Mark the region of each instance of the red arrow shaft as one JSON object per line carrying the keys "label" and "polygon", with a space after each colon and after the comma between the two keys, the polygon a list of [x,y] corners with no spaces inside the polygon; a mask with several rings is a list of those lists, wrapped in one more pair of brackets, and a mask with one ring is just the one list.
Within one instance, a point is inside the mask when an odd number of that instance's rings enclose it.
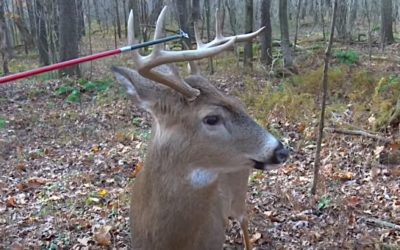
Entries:
{"label": "red arrow shaft", "polygon": [[2,84],[20,79],[25,78],[43,73],[71,66],[77,64],[102,58],[118,54],[119,54],[123,51],[120,49],[114,49],[116,50],[107,51],[83,57],[70,60],[54,64],[31,70],[3,77],[0,78],[0,84]]}

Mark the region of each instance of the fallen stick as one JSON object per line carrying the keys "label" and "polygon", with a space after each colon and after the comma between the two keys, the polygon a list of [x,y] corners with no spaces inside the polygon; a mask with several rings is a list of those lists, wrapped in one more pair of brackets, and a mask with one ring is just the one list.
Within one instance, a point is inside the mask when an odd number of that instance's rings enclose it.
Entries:
{"label": "fallen stick", "polygon": [[326,132],[342,134],[348,135],[359,136],[370,138],[387,143],[391,143],[392,141],[391,139],[383,137],[378,135],[372,134],[362,130],[351,130],[335,128],[328,127],[324,129]]}
{"label": "fallen stick", "polygon": [[389,222],[374,218],[365,218],[365,220],[367,224],[376,225],[381,227],[385,227],[390,228],[395,230],[400,231],[400,225],[399,225]]}

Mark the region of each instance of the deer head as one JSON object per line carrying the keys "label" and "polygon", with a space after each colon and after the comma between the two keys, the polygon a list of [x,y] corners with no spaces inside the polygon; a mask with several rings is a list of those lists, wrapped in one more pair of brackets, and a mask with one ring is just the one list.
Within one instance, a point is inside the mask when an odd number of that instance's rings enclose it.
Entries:
{"label": "deer head", "polygon": [[[231,47],[234,43],[249,40],[258,35],[264,28],[252,33],[238,36],[224,37],[217,22],[216,38],[211,43],[203,44],[195,28],[197,50],[174,51],[166,51],[162,49],[162,45],[156,45],[151,54],[145,57],[141,56],[136,50],[133,55],[137,70],[119,67],[114,67],[113,70],[118,80],[125,88],[136,104],[152,114],[154,121],[153,138],[152,143],[153,147],[169,147],[188,164],[205,168],[212,168],[219,172],[229,172],[244,168],[271,169],[276,165],[284,162],[288,156],[288,152],[277,139],[261,127],[250,117],[246,113],[243,107],[236,98],[226,96],[218,90],[205,78],[196,74],[183,79],[179,75],[177,69],[167,63],[196,60],[213,56]],[[154,39],[161,39],[166,7],[164,7],[157,22]],[[134,43],[132,23],[128,21],[128,39],[130,44]],[[191,64],[192,69],[196,67],[192,62]]]}

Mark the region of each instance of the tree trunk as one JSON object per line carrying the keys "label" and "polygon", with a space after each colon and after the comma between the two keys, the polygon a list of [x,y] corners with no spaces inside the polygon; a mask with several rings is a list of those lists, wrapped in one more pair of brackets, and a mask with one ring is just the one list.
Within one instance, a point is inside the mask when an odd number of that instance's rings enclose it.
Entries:
{"label": "tree trunk", "polygon": [[[253,0],[246,0],[245,3],[245,33],[251,33],[253,30]],[[247,67],[252,68],[253,52],[252,47],[253,43],[250,41],[245,43],[244,50],[244,66]]]}
{"label": "tree trunk", "polygon": [[347,1],[342,1],[338,1],[338,3],[337,18],[335,26],[337,31],[337,37],[342,40],[346,40],[348,35],[347,32]]}
{"label": "tree trunk", "polygon": [[229,20],[232,31],[235,36],[237,33],[237,11],[236,4],[235,0],[226,0],[225,5],[228,11],[229,16]]}
{"label": "tree trunk", "polygon": [[280,23],[281,41],[281,45],[283,56],[284,67],[287,68],[292,68],[293,64],[293,59],[292,52],[290,47],[289,32],[288,22],[287,11],[287,0],[280,0],[279,3],[279,19]]}
{"label": "tree trunk", "polygon": [[29,20],[30,27],[30,31],[32,38],[32,40],[35,40],[35,41],[34,41],[36,44],[36,40],[35,38],[36,36],[36,23],[35,19],[34,10],[32,4],[34,1],[27,0],[25,1],[26,3]]}
{"label": "tree trunk", "polygon": [[294,52],[296,49],[298,35],[299,23],[300,10],[302,5],[302,0],[298,0],[298,2],[296,14],[296,25],[294,41]]}
{"label": "tree trunk", "polygon": [[[37,37],[37,44],[39,52],[39,59],[41,64],[44,65],[49,65],[50,63],[49,55],[48,50],[49,52],[49,47],[47,37],[46,23],[45,16],[46,11],[45,13],[43,2],[44,4],[44,0],[36,0],[35,4],[36,10],[36,20],[37,26],[36,24],[37,31],[36,29]],[[75,8],[75,4],[73,4],[74,9]]]}
{"label": "tree trunk", "polygon": [[123,24],[124,22],[124,34],[126,39],[127,37],[127,24],[128,18],[127,14],[129,10],[128,11],[127,4],[126,0],[123,0],[123,7],[124,19]]}
{"label": "tree trunk", "polygon": [[79,39],[80,40],[84,35],[85,37],[85,28],[83,8],[83,0],[76,0],[75,5],[76,3],[76,8],[78,21]]}
{"label": "tree trunk", "polygon": [[[208,43],[211,39],[211,29],[210,25],[211,19],[211,11],[210,0],[205,0],[205,4],[206,14],[206,21],[207,37]],[[211,56],[208,61],[209,65],[210,74],[214,74],[214,69],[213,60]]]}
{"label": "tree trunk", "polygon": [[179,28],[185,32],[189,33],[189,39],[187,40],[183,40],[190,49],[191,47],[191,43],[190,38],[193,37],[193,33],[192,29],[190,29],[189,14],[191,13],[190,8],[190,2],[186,0],[175,0],[175,5],[178,23],[179,24]]}
{"label": "tree trunk", "polygon": [[49,49],[51,61],[54,63],[58,61],[58,45],[59,39],[58,41],[59,35],[58,25],[59,19],[58,14],[58,10],[56,2],[52,1],[47,1],[47,7],[48,11],[47,20],[47,30],[49,41]]}
{"label": "tree trunk", "polygon": [[131,10],[133,11],[134,19],[134,33],[137,40],[141,40],[139,38],[141,37],[140,24],[140,18],[139,20],[140,14],[139,4],[138,0],[129,0],[128,7],[129,11]]}
{"label": "tree trunk", "polygon": [[[59,22],[60,36],[60,49],[59,47],[60,60],[64,61],[68,60],[79,57],[79,38],[78,19],[78,15],[77,11],[75,7],[75,0],[57,0],[59,8],[60,24]],[[71,76],[80,74],[78,64],[70,67],[59,70],[60,75],[69,75]]]}
{"label": "tree trunk", "polygon": [[200,0],[192,0],[192,17],[193,21],[199,21],[201,17],[200,10]]}
{"label": "tree trunk", "polygon": [[366,15],[368,27],[368,48],[369,62],[371,62],[372,52],[372,44],[371,27],[371,13],[367,0],[364,0],[364,4],[366,12]]}
{"label": "tree trunk", "polygon": [[122,36],[121,35],[121,24],[119,10],[119,0],[115,0],[115,10],[117,30],[118,37],[120,40]]}
{"label": "tree trunk", "polygon": [[94,9],[97,23],[100,29],[101,32],[102,29],[100,15],[99,7],[98,4],[98,0],[93,0]]}
{"label": "tree trunk", "polygon": [[381,39],[382,47],[385,45],[394,43],[393,29],[393,25],[392,4],[392,0],[382,0],[381,3]]}
{"label": "tree trunk", "polygon": [[3,74],[5,75],[9,73],[8,62],[10,58],[10,43],[9,32],[7,28],[5,17],[4,5],[4,1],[0,1],[0,52],[3,62]]}
{"label": "tree trunk", "polygon": [[328,93],[328,78],[329,62],[331,54],[331,50],[333,42],[334,34],[334,30],[336,19],[336,15],[338,8],[338,3],[344,0],[335,0],[334,5],[333,13],[332,15],[331,32],[328,45],[325,52],[324,65],[323,77],[322,84],[322,98],[320,118],[318,132],[317,142],[317,146],[315,154],[313,184],[312,182],[311,194],[315,195],[317,187],[319,177],[320,161],[320,155],[323,136],[324,125],[325,119],[325,115],[326,101]]}
{"label": "tree trunk", "polygon": [[262,0],[261,5],[260,12],[261,10],[261,26],[265,26],[266,27],[263,33],[262,32],[260,36],[261,44],[261,62],[265,65],[271,65],[273,57],[272,56],[272,35],[271,14],[270,10],[271,8],[271,0]]}
{"label": "tree trunk", "polygon": [[357,16],[358,4],[358,0],[352,0],[352,3],[350,9],[349,25],[349,29],[350,31],[352,27],[355,27],[355,23]]}

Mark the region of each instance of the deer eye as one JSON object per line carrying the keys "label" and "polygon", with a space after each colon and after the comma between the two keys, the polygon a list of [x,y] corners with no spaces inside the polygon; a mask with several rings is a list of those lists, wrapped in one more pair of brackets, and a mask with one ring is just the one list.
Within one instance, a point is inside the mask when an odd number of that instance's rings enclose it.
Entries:
{"label": "deer eye", "polygon": [[209,115],[211,116],[206,116],[203,120],[204,123],[208,125],[213,126],[217,125],[220,121],[220,117],[216,115]]}

